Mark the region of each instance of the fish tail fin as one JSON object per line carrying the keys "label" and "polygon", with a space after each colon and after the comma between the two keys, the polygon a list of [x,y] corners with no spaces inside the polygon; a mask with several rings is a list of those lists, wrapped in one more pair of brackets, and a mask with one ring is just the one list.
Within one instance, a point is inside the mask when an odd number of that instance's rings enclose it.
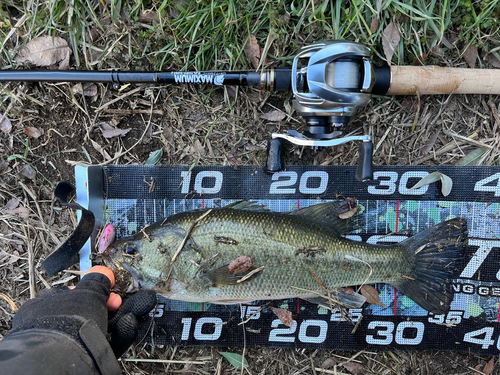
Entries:
{"label": "fish tail fin", "polygon": [[439,224],[420,232],[400,244],[406,248],[414,268],[398,282],[394,286],[420,306],[428,311],[438,314],[446,313],[449,309],[453,299],[452,280],[456,269],[457,261],[462,260],[467,236],[467,220],[463,218],[457,218]]}

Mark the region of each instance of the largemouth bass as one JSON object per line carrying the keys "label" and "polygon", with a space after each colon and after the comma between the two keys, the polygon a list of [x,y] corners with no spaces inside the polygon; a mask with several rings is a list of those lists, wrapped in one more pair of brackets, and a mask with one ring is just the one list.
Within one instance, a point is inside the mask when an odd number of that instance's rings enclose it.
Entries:
{"label": "largemouth bass", "polygon": [[465,219],[453,219],[418,233],[397,245],[374,245],[349,240],[340,236],[352,229],[351,220],[339,219],[339,214],[346,211],[346,201],[322,203],[285,214],[273,212],[261,206],[245,201],[221,208],[194,211],[176,214],[141,230],[136,236],[116,241],[102,253],[103,262],[115,271],[119,291],[130,292],[140,289],[152,289],[167,298],[194,302],[233,303],[297,297],[317,302],[319,298],[325,298],[330,294],[350,307],[365,301],[358,301],[355,293],[348,293],[343,287],[366,284],[385,283],[392,285],[426,310],[439,314],[447,311],[453,299],[451,283],[456,261],[462,258],[467,228]]}

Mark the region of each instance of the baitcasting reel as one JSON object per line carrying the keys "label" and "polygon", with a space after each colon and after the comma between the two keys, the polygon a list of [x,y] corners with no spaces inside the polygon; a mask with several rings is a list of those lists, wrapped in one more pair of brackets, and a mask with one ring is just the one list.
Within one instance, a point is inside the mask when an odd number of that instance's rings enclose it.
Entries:
{"label": "baitcasting reel", "polygon": [[354,136],[345,136],[344,125],[348,123],[350,118],[358,108],[368,103],[376,84],[375,71],[370,61],[370,48],[357,43],[341,41],[329,41],[317,43],[304,47],[294,59],[291,75],[292,92],[294,96],[293,106],[301,116],[305,117],[306,127],[301,133],[295,130],[288,130],[286,134],[273,133],[268,143],[268,152],[266,166],[266,172],[277,172],[284,169],[283,144],[285,140],[300,146],[309,146],[315,149],[343,144],[352,141],[360,141],[358,166],[356,172],[356,179],[362,181],[371,180],[373,176],[372,158],[373,146],[370,135]]}

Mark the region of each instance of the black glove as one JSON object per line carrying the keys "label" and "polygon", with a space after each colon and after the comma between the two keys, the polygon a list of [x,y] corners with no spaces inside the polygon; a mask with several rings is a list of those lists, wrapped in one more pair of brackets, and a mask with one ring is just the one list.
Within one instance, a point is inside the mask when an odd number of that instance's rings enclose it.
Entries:
{"label": "black glove", "polygon": [[[66,287],[44,291],[41,296],[25,303],[15,315],[11,332],[0,344],[0,361],[13,359],[12,354],[8,358],[4,355],[6,349],[10,354],[9,342],[19,350],[29,351],[34,348],[31,355],[20,357],[31,357],[35,364],[38,356],[40,361],[47,362],[46,372],[68,370],[62,366],[76,366],[79,359],[73,359],[75,342],[93,361],[89,361],[82,357],[87,364],[93,362],[93,367],[101,373],[121,373],[118,364],[114,357],[121,356],[134,341],[138,326],[137,318],[143,316],[153,309],[156,303],[156,294],[151,291],[142,291],[126,299],[116,313],[110,314],[109,326],[106,304],[110,294],[110,280],[105,275],[98,273],[90,273],[83,278],[74,290],[70,290]],[[109,345],[105,338],[108,332],[112,333]],[[23,373],[23,369],[13,361],[14,366]],[[52,339],[55,345],[45,345]],[[37,368],[39,373],[45,373],[44,369]],[[35,343],[26,343],[34,337]],[[41,342],[40,347],[36,346],[37,341]],[[65,340],[74,342],[69,344]],[[78,371],[83,372],[81,366]],[[51,356],[55,361],[50,361]],[[67,355],[63,354],[66,349]]]}

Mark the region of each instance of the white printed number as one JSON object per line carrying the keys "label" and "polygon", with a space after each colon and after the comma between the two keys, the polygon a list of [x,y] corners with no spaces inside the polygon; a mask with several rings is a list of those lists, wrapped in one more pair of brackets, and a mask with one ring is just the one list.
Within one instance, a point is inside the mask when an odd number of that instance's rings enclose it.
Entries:
{"label": "white printed number", "polygon": [[[309,319],[301,322],[298,334],[299,341],[305,343],[312,343],[319,344],[324,342],[326,338],[328,329],[328,325],[326,321]],[[272,329],[269,336],[269,342],[295,342],[295,335],[298,325],[296,320],[293,320],[291,327],[281,328],[276,328],[284,324],[278,319],[274,319],[271,324]]]}
{"label": "white printed number", "polygon": [[[493,192],[495,197],[499,197],[500,195],[500,173],[497,173],[493,175],[479,181],[475,184],[474,191],[489,192]],[[497,181],[496,185],[491,185],[491,183],[496,180]]]}
{"label": "white printed number", "polygon": [[303,194],[321,194],[326,191],[328,184],[329,176],[327,172],[323,171],[309,171],[305,172],[299,177],[296,171],[285,171],[283,172],[278,172],[273,174],[272,177],[273,182],[271,183],[269,193],[272,194],[295,194],[297,189],[297,181],[299,181],[298,186],[299,192]]}
{"label": "white printed number", "polygon": [[[194,181],[194,191],[200,194],[217,194],[221,190],[223,181],[223,174],[219,171],[201,171],[196,174]],[[190,191],[190,186],[192,178],[192,171],[182,171],[181,174],[182,181],[181,182],[181,194],[188,194]]]}
{"label": "white printed number", "polygon": [[[202,317],[197,320],[193,333],[194,339],[202,341],[214,341],[219,339],[221,335],[223,324],[222,318],[215,317]],[[188,340],[190,336],[190,332],[193,318],[182,318],[181,322],[183,327],[182,328],[181,340]]]}
{"label": "white printed number", "polygon": [[381,345],[386,345],[391,344],[394,340],[397,344],[404,345],[419,345],[422,341],[425,327],[422,322],[417,322],[407,321],[401,322],[397,325],[395,335],[394,332],[395,326],[393,322],[387,321],[373,321],[368,324],[368,329],[375,330],[375,334],[366,336],[366,341],[368,344]]}
{"label": "white printed number", "polygon": [[408,187],[408,180],[411,178],[423,178],[428,175],[428,172],[422,171],[409,171],[402,174],[398,185],[397,182],[399,176],[397,172],[387,171],[378,171],[374,173],[373,180],[378,180],[381,182],[376,186],[368,186],[368,193],[376,195],[391,195],[397,191],[401,194],[406,195],[422,195],[426,193],[428,189],[428,185],[425,185],[417,189],[410,190],[414,184]]}

